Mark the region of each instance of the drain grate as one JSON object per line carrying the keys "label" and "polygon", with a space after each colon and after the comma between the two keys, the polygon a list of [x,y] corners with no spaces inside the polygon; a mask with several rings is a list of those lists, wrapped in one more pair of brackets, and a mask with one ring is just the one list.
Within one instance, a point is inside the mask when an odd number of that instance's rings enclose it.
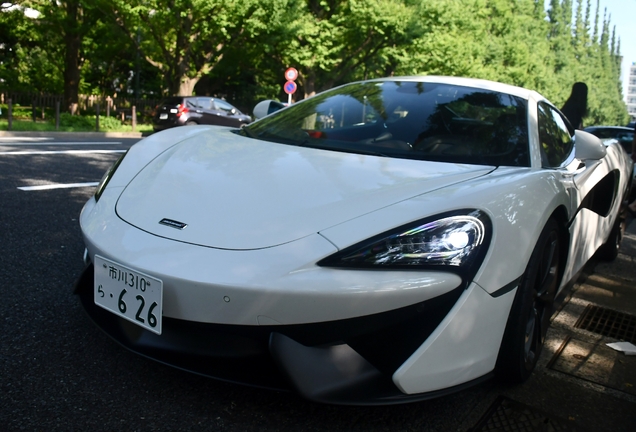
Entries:
{"label": "drain grate", "polygon": [[551,417],[528,406],[502,396],[499,396],[484,416],[475,427],[470,430],[470,432],[538,432],[549,431],[556,432],[583,431],[579,427]]}
{"label": "drain grate", "polygon": [[576,323],[574,327],[582,329],[605,336],[629,342],[636,343],[636,317],[631,315],[592,305],[588,305]]}

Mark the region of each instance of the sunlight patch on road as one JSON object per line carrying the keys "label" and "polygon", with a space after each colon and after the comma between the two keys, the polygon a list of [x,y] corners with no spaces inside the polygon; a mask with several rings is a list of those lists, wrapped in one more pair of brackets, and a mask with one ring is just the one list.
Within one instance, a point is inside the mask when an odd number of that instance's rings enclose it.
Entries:
{"label": "sunlight patch on road", "polygon": [[123,153],[127,150],[56,150],[52,150],[50,151],[20,151],[0,152],[0,155],[39,155],[62,154],[78,155],[83,154],[100,154],[119,153]]}
{"label": "sunlight patch on road", "polygon": [[51,137],[26,137],[4,136],[0,136],[0,142],[3,141],[17,141],[21,142],[26,141],[31,143],[35,142],[44,141],[51,141],[55,139]]}
{"label": "sunlight patch on road", "polygon": [[87,183],[81,183],[59,184],[53,184],[32,186],[28,186],[18,187],[17,189],[25,191],[33,191],[46,190],[57,189],[70,188],[89,187],[93,187],[97,186],[99,182],[89,182]]}
{"label": "sunlight patch on road", "polygon": [[0,136],[0,146],[47,146],[70,145],[122,145],[122,142],[112,141],[105,141],[101,142],[97,141],[69,141],[63,142],[59,141],[49,142],[4,142]]}

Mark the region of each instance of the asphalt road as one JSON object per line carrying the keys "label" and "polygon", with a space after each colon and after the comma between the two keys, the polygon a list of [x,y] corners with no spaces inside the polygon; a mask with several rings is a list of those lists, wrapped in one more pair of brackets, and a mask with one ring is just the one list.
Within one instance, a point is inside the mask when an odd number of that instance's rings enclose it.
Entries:
{"label": "asphalt road", "polygon": [[[636,406],[631,400],[619,397],[538,371],[525,386],[509,389],[493,381],[453,395],[430,401],[387,407],[350,407],[322,405],[306,401],[295,395],[245,387],[204,378],[170,368],[130,353],[112,341],[93,325],[72,293],[73,283],[83,269],[82,255],[83,247],[78,222],[80,210],[104,172],[136,139],[92,137],[85,138],[41,140],[0,137],[0,429],[8,431],[71,430],[114,431],[178,430],[271,431],[469,431],[501,396],[512,397],[575,428],[562,430],[599,430],[596,425],[607,425],[618,431],[633,418],[624,412]],[[613,419],[603,419],[608,405]]]}

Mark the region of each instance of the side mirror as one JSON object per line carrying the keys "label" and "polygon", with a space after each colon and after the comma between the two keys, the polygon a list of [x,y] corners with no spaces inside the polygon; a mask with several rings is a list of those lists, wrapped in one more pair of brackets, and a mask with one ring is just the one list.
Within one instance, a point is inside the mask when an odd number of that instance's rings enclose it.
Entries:
{"label": "side mirror", "polygon": [[268,115],[285,107],[283,103],[272,100],[266,100],[258,103],[254,108],[253,113],[255,118],[258,119],[262,118]]}
{"label": "side mirror", "polygon": [[587,132],[580,130],[575,130],[575,157],[581,161],[590,160],[598,160],[604,158],[606,154],[606,148],[599,138]]}

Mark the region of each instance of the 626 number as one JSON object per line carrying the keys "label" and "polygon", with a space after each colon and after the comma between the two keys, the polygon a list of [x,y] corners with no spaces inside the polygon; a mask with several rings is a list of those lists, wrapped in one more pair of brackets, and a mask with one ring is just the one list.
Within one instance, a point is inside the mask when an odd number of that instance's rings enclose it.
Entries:
{"label": "626 number", "polygon": [[[148,325],[153,328],[157,326],[157,318],[153,312],[157,306],[157,302],[152,302],[146,314],[146,320],[141,315],[143,312],[146,305],[146,300],[141,296],[139,295],[135,297],[139,303],[139,308],[137,308],[137,312],[135,315],[135,319],[140,322],[145,323],[148,319]],[[127,309],[128,311],[128,306],[124,300],[124,296],[128,291],[124,288],[119,295],[117,302],[117,306],[122,314],[126,314]],[[100,293],[101,297],[104,297],[104,292],[102,289],[101,284],[96,291]]]}
{"label": "626 number", "polygon": [[[157,323],[157,319],[153,312],[158,303],[153,302],[148,309],[146,318],[150,327],[156,327]],[[145,306],[145,299],[141,295],[137,295],[135,298],[140,302],[136,315],[135,313],[135,319],[141,323],[145,323],[144,319],[141,315]],[[124,300],[124,296],[127,292],[127,290],[123,289],[120,294],[118,300],[118,305],[119,311],[123,314],[125,314],[127,310],[127,305]]]}

